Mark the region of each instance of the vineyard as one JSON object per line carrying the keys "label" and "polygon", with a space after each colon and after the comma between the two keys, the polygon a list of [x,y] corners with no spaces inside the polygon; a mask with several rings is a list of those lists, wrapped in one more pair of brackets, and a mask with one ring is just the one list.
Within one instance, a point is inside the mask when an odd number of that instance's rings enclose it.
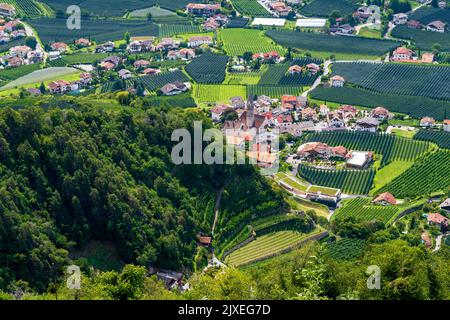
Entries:
{"label": "vineyard", "polygon": [[349,217],[353,217],[358,220],[367,221],[377,220],[385,224],[390,224],[396,216],[402,212],[402,207],[398,206],[386,206],[372,205],[371,199],[363,198],[357,198],[343,201],[342,207],[338,208],[335,213],[332,217],[332,220],[342,218]]}
{"label": "vineyard", "polygon": [[327,1],[321,0],[313,0],[301,8],[301,12],[306,16],[321,17],[327,17],[334,11],[338,11],[342,16],[346,16],[354,12],[359,6],[357,0],[325,0]]}
{"label": "vineyard", "polygon": [[[0,73],[0,80],[7,81],[12,81],[20,78],[32,72],[40,69],[42,65],[38,64],[29,64],[31,65],[26,65],[15,68],[3,70]],[[4,85],[4,82],[0,84]]]}
{"label": "vineyard", "polygon": [[261,5],[256,1],[258,0],[233,0],[232,2],[235,9],[240,13],[245,16],[254,17],[271,17],[272,15]]}
{"label": "vineyard", "polygon": [[266,30],[266,35],[279,44],[285,47],[289,47],[301,49],[333,53],[339,53],[356,54],[374,56],[379,56],[401,45],[399,42],[358,37],[338,36],[318,33],[306,32],[300,32],[276,30]]}
{"label": "vineyard", "polygon": [[450,132],[440,131],[424,130],[420,130],[414,137],[415,140],[419,140],[432,142],[437,144],[440,148],[449,149],[450,149]]}
{"label": "vineyard", "polygon": [[392,32],[392,36],[398,38],[404,39],[413,40],[417,47],[423,50],[432,50],[432,48],[435,43],[440,43],[442,51],[450,51],[450,33],[448,32],[441,33],[437,32],[433,32],[415,29],[409,28],[405,25],[401,25],[394,28]]}
{"label": "vineyard", "polygon": [[280,98],[284,95],[294,95],[299,96],[303,91],[302,87],[296,85],[292,86],[292,85],[288,86],[284,85],[248,85],[247,88],[248,94],[260,96],[260,95],[264,95],[269,96],[273,98]]}
{"label": "vineyard", "polygon": [[258,84],[263,85],[288,85],[311,86],[315,82],[319,75],[299,74],[292,75],[288,73],[289,67],[294,64],[302,65],[310,63],[304,59],[301,60],[295,61],[291,64],[287,63],[275,65],[269,65],[268,70],[262,75],[260,80]]}
{"label": "vineyard", "polygon": [[334,170],[320,169],[304,165],[299,165],[298,170],[301,177],[316,185],[342,189],[342,191],[346,193],[363,195],[368,194],[372,185],[375,174],[375,170],[371,169],[363,170]]}
{"label": "vineyard", "polygon": [[404,113],[416,118],[421,118],[426,116],[430,116],[441,121],[450,111],[450,102],[441,101],[423,97],[404,96],[395,94],[379,93],[359,88],[350,87],[336,88],[328,88],[318,87],[310,93],[310,98],[319,100],[325,102],[332,102],[349,104],[373,108],[383,106],[394,112]]}
{"label": "vineyard", "polygon": [[76,53],[78,54],[69,55],[65,55],[63,56],[59,59],[51,61],[48,62],[49,65],[53,67],[59,67],[68,66],[76,64],[91,64],[102,59],[107,57],[109,55],[105,53],[99,53],[95,54],[91,53]]}
{"label": "vineyard", "polygon": [[15,7],[17,14],[21,16],[26,16],[32,18],[34,18],[42,16],[48,16],[52,14],[51,10],[50,10],[38,2],[34,0],[4,0],[0,1],[3,3],[7,3]]}
{"label": "vineyard", "polygon": [[229,59],[228,56],[216,54],[203,54],[195,59],[187,65],[185,69],[188,74],[198,83],[205,83],[210,84],[217,83],[221,83],[225,80],[226,74],[226,67]]}
{"label": "vineyard", "polygon": [[277,254],[279,254],[294,248],[307,239],[310,234],[305,234],[295,231],[280,231],[272,233],[260,237],[230,254],[225,260],[225,262],[233,266],[241,266],[267,258]]}
{"label": "vineyard", "polygon": [[201,32],[201,28],[197,25],[187,24],[159,24],[159,37],[168,37],[180,34],[192,34],[199,33]]}
{"label": "vineyard", "polygon": [[430,7],[426,6],[419,9],[412,13],[409,18],[413,20],[417,20],[421,22],[423,24],[427,24],[433,21],[439,20],[442,21],[447,24],[450,24],[450,10],[443,10],[439,8]]}
{"label": "vineyard", "polygon": [[347,81],[370,90],[385,93],[413,96],[421,96],[430,98],[450,100],[450,66],[418,65],[390,63],[365,63],[337,63],[333,64],[333,74],[337,74],[343,76]]}
{"label": "vineyard", "polygon": [[25,44],[25,40],[26,39],[23,38],[19,39],[13,40],[9,42],[4,44],[0,44],[0,53],[3,53],[9,51],[10,48],[16,46],[20,46]]}
{"label": "vineyard", "polygon": [[194,87],[194,96],[198,103],[211,103],[215,104],[217,102],[228,102],[231,98],[236,96],[245,97],[247,96],[247,91],[246,86],[240,85],[221,85],[196,84]]}
{"label": "vineyard", "polygon": [[225,29],[220,32],[220,39],[223,43],[223,48],[229,56],[242,56],[245,52],[260,53],[264,53],[272,51],[275,51],[284,56],[287,50],[273,43],[269,38],[265,37],[262,31],[249,29],[239,29],[231,28],[229,29]]}
{"label": "vineyard", "polygon": [[234,18],[230,19],[229,23],[224,27],[228,28],[243,28],[248,24],[249,20],[246,18],[236,17],[238,18]]}
{"label": "vineyard", "polygon": [[430,149],[430,144],[426,142],[412,140],[387,134],[356,131],[337,131],[335,132],[329,132],[315,133],[308,136],[305,142],[322,142],[330,145],[331,146],[339,146],[341,145],[349,149],[364,151],[370,151],[382,155],[382,166],[396,160],[401,160],[405,161],[414,160],[422,155]]}
{"label": "vineyard", "polygon": [[450,157],[450,151],[440,150],[425,158],[418,160],[413,166],[391,182],[379,190],[382,192],[390,192],[397,197],[416,197],[421,195],[430,194],[442,190],[448,189],[450,185]]}
{"label": "vineyard", "polygon": [[57,19],[43,18],[28,21],[35,28],[44,44],[56,41],[60,41],[69,43],[76,39],[83,37],[99,42],[103,42],[122,39],[125,32],[129,32],[133,36],[159,36],[158,25],[143,20],[103,19],[92,19],[86,18],[82,19],[81,23],[83,27],[78,30],[69,30],[66,26],[66,19]]}
{"label": "vineyard", "polygon": [[190,82],[189,78],[180,70],[172,72],[165,72],[158,74],[154,75],[150,75],[139,77],[135,80],[136,84],[142,83],[147,90],[151,91],[155,91],[161,88],[167,84],[177,81],[184,82]]}
{"label": "vineyard", "polygon": [[327,245],[327,252],[329,257],[335,260],[353,260],[359,258],[363,253],[366,246],[366,242],[364,240],[351,238],[344,238],[332,243]]}

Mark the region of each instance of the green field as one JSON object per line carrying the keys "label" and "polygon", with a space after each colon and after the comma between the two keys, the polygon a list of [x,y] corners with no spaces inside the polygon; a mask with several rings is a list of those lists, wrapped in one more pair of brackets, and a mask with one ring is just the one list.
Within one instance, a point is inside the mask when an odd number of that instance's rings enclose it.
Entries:
{"label": "green field", "polygon": [[352,13],[359,7],[358,0],[310,0],[306,5],[301,8],[301,13],[306,16],[319,17],[327,17],[334,11],[338,11],[342,16],[346,16]]}
{"label": "green field", "polygon": [[279,231],[259,237],[243,247],[235,251],[226,258],[225,262],[233,266],[241,266],[267,258],[274,255],[279,254],[294,248],[311,235],[312,234],[305,234],[294,231]]}
{"label": "green field", "polygon": [[53,14],[52,10],[46,6],[39,2],[35,0],[2,0],[1,2],[10,4],[15,7],[17,14],[21,16],[25,16],[29,17],[34,18],[42,16],[49,16]]}
{"label": "green field", "polygon": [[245,16],[254,17],[271,17],[272,15],[262,6],[256,1],[258,0],[233,0],[232,3],[235,9],[240,13]]}
{"label": "green field", "polygon": [[238,56],[242,55],[246,52],[259,53],[264,53],[272,51],[276,51],[281,55],[285,54],[286,49],[279,46],[274,43],[268,37],[264,36],[264,32],[258,30],[234,28],[232,29],[224,29],[219,34],[219,38],[223,43],[223,48],[229,56]]}
{"label": "green field", "polygon": [[97,61],[99,61],[107,57],[109,55],[106,53],[74,53],[76,54],[62,56],[61,58],[56,60],[50,61],[47,63],[51,66],[58,67],[68,66],[78,64],[91,64]]}
{"label": "green field", "polygon": [[419,140],[432,142],[437,144],[440,148],[450,149],[450,134],[449,132],[433,130],[420,130],[414,137],[414,139]]}
{"label": "green field", "polygon": [[441,33],[415,29],[409,28],[405,25],[399,25],[393,29],[392,34],[393,37],[410,40],[412,40],[416,46],[422,50],[431,50],[434,44],[437,43],[441,45],[441,50],[446,52],[450,52],[450,33],[448,32]]}
{"label": "green field", "polygon": [[399,176],[413,165],[415,161],[393,161],[379,170],[377,172],[373,181],[373,189],[370,194],[374,194],[379,189],[389,183],[393,180]]}
{"label": "green field", "polygon": [[362,255],[366,246],[366,242],[364,240],[351,238],[344,238],[334,242],[327,245],[327,253],[330,258],[337,260],[354,260]]}
{"label": "green field", "polygon": [[194,97],[198,103],[211,103],[215,104],[217,102],[229,102],[230,98],[237,96],[245,98],[247,95],[247,90],[246,86],[240,85],[225,85],[217,84],[219,85],[198,84],[194,84]]}

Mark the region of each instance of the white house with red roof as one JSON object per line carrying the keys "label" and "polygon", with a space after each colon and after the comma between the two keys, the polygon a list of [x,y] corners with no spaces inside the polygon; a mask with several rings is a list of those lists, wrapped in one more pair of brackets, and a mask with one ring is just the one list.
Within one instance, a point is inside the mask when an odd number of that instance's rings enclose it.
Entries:
{"label": "white house with red roof", "polygon": [[340,75],[336,75],[330,78],[330,83],[331,87],[343,87],[345,83],[345,79],[341,76]]}
{"label": "white house with red roof", "polygon": [[446,24],[443,22],[439,20],[429,22],[426,28],[428,31],[444,33],[446,29]]}
{"label": "white house with red roof", "polygon": [[211,36],[193,36],[188,39],[188,46],[191,47],[195,48],[200,46],[203,45],[209,45],[213,44],[213,40]]}
{"label": "white house with red roof", "polygon": [[8,17],[12,17],[16,15],[16,10],[12,5],[5,3],[0,3],[0,16]]}
{"label": "white house with red roof", "polygon": [[420,124],[421,127],[434,127],[436,123],[434,118],[430,117],[425,117],[421,119]]}
{"label": "white house with red roof", "polygon": [[385,206],[394,205],[398,204],[397,203],[397,201],[395,198],[391,193],[387,192],[383,193],[374,198],[373,203]]}
{"label": "white house with red roof", "polygon": [[450,119],[445,119],[443,122],[443,130],[446,132],[450,132]]}
{"label": "white house with red roof", "polygon": [[405,61],[412,60],[414,52],[412,50],[405,47],[400,47],[395,50],[394,51],[391,58],[392,61]]}
{"label": "white house with red roof", "polygon": [[56,42],[50,45],[50,46],[53,51],[60,51],[58,52],[63,53],[67,51],[68,49],[68,45],[66,43],[60,42]]}

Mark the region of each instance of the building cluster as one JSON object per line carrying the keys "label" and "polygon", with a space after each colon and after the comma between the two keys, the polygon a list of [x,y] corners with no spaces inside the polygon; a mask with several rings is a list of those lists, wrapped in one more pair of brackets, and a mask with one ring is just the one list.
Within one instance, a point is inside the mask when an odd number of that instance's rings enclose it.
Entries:
{"label": "building cluster", "polygon": [[293,11],[292,7],[287,4],[287,3],[280,1],[270,1],[272,0],[264,1],[264,0],[261,2],[265,2],[266,6],[267,7],[271,10],[274,15],[278,17],[286,17]]}
{"label": "building cluster", "polygon": [[40,63],[44,61],[44,56],[42,52],[35,50],[33,50],[29,47],[25,45],[20,45],[22,46],[17,46],[10,48],[9,53],[1,57],[0,58],[0,65],[4,68],[13,68],[36,63]]}
{"label": "building cluster", "polygon": [[212,15],[220,13],[221,8],[221,4],[213,4],[193,3],[188,3],[186,7],[186,13],[191,14],[191,15],[200,17],[201,16],[205,17],[206,16],[212,16]]}
{"label": "building cluster", "polygon": [[433,63],[436,56],[432,53],[423,53],[421,57],[418,57],[415,52],[411,49],[404,47],[400,47],[396,49],[395,49],[392,54],[390,58],[391,61],[399,62],[426,63]]}
{"label": "building cluster", "polygon": [[81,73],[79,80],[74,81],[70,82],[65,80],[59,80],[50,82],[47,86],[48,92],[52,94],[65,94],[78,91],[89,87],[92,81],[92,75],[89,73]]}
{"label": "building cluster", "polygon": [[22,38],[26,37],[26,31],[23,27],[21,21],[17,19],[3,18],[0,17],[0,44],[6,44],[12,41]]}
{"label": "building cluster", "polygon": [[203,29],[207,31],[214,31],[220,28],[225,25],[229,22],[229,17],[223,14],[217,14],[213,16],[208,18],[203,24]]}
{"label": "building cluster", "polygon": [[448,25],[444,22],[440,20],[436,20],[432,21],[427,24],[423,24],[419,21],[413,19],[409,20],[407,15],[405,14],[399,14],[394,16],[394,23],[398,25],[405,24],[406,24],[408,28],[428,31],[435,32],[443,33],[447,31],[448,29]]}

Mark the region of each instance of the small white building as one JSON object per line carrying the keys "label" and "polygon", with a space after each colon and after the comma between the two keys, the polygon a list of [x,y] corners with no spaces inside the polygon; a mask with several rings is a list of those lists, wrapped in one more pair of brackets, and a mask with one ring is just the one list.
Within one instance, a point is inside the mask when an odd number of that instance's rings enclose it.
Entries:
{"label": "small white building", "polygon": [[194,47],[194,48],[198,47],[202,45],[209,45],[213,44],[213,42],[212,37],[208,36],[194,36],[189,38],[188,45],[190,47]]}
{"label": "small white building", "polygon": [[406,24],[408,20],[408,15],[404,13],[393,14],[393,20],[394,24],[399,25]]}
{"label": "small white building", "polygon": [[449,119],[445,119],[443,122],[443,130],[446,132],[450,132],[450,121]]}
{"label": "small white building", "polygon": [[333,87],[343,87],[345,83],[345,80],[342,76],[336,75],[330,78],[330,85]]}

